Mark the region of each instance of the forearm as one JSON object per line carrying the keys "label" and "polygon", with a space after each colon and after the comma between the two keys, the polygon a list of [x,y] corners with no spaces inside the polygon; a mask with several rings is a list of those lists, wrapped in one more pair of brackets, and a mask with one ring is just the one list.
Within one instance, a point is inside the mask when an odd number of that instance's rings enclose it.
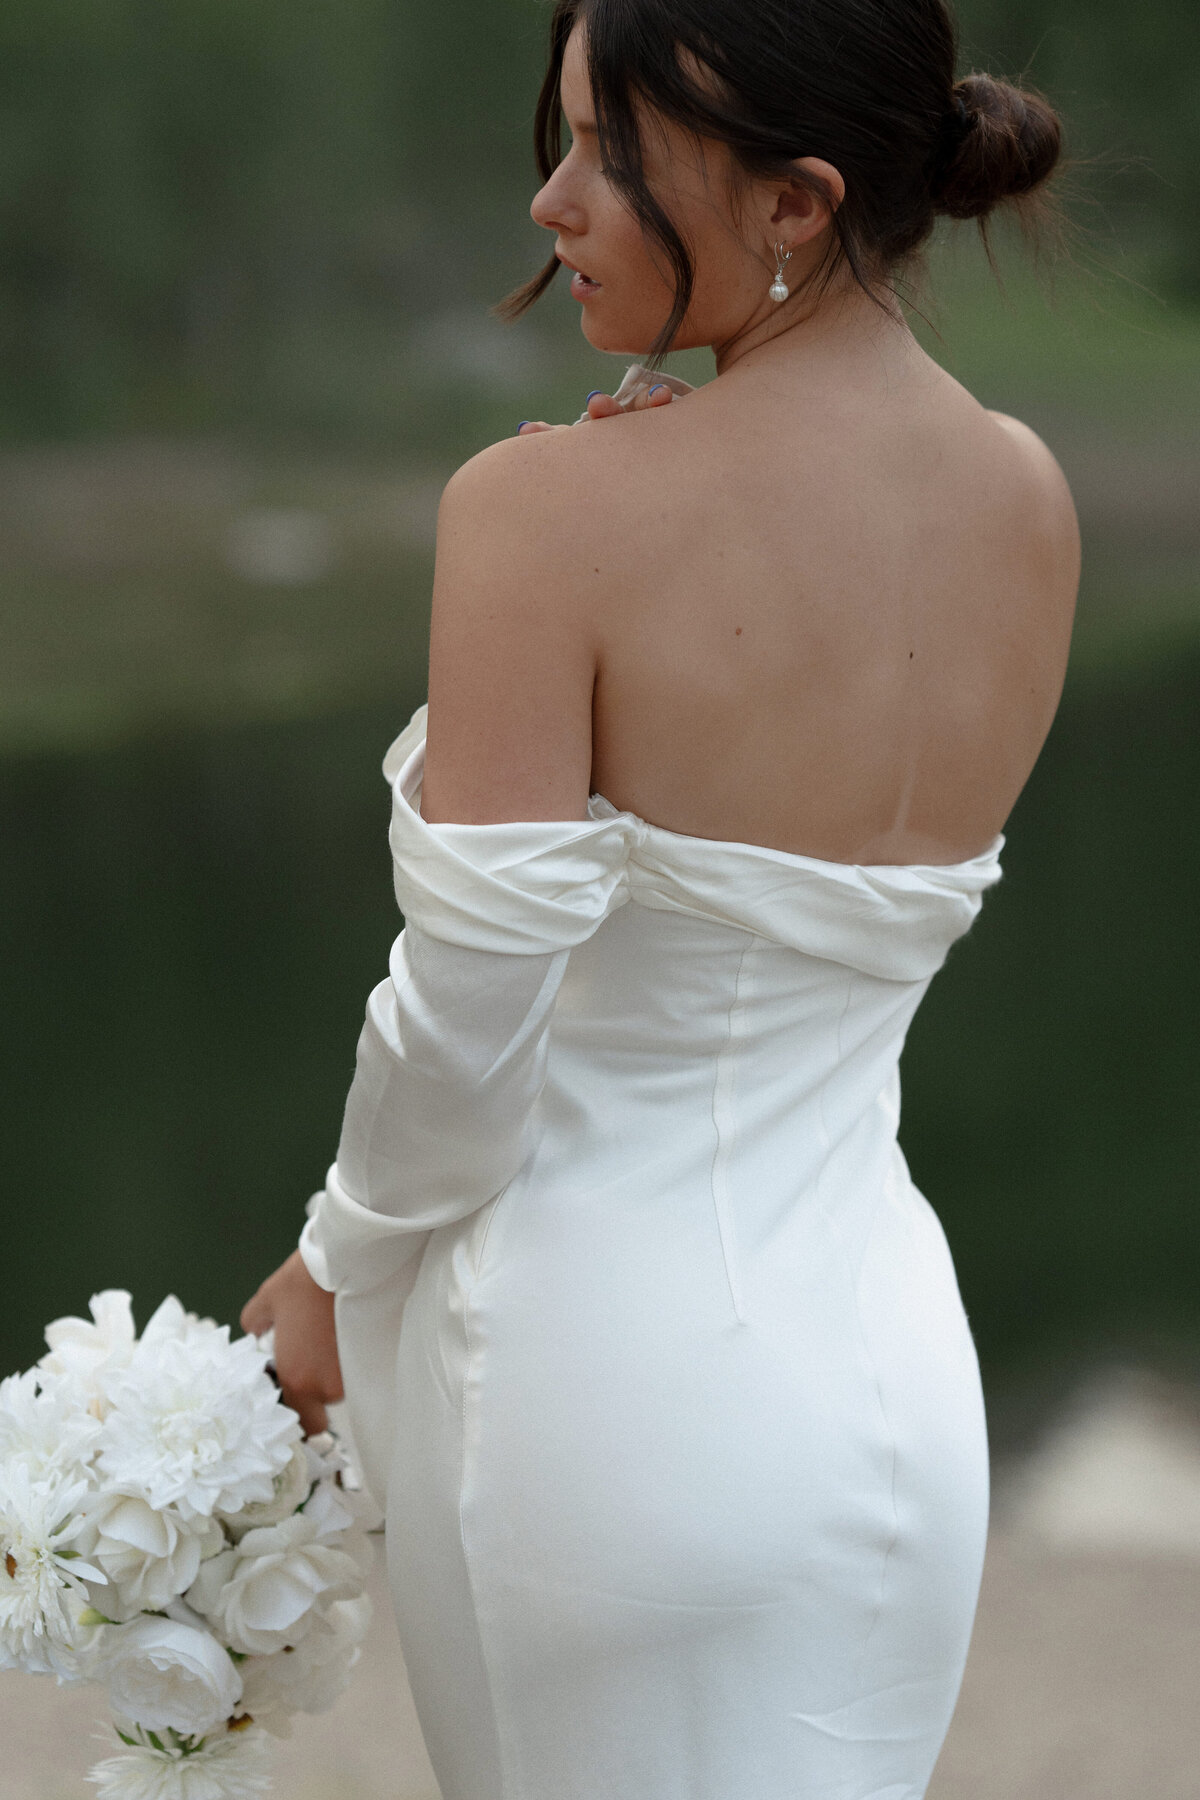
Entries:
{"label": "forearm", "polygon": [[300,1248],[313,1279],[331,1290],[360,1291],[395,1276],[420,1253],[429,1231],[463,1217],[488,1202],[509,1183],[535,1147],[537,1100],[545,1080],[549,1023],[569,951],[519,956],[446,944],[410,924],[393,947],[390,977],[371,994],[335,1162],[323,1192],[314,1198]]}

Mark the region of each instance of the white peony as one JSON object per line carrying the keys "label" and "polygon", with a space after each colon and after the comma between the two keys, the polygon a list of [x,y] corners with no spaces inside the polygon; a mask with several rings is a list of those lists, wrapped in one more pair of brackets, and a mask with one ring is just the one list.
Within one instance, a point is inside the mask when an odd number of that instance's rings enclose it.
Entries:
{"label": "white peony", "polygon": [[332,1603],[295,1648],[282,1650],[269,1657],[251,1657],[240,1667],[243,1680],[242,1709],[276,1737],[290,1737],[292,1712],[318,1713],[327,1710],[347,1687],[352,1671],[359,1659],[372,1615],[371,1600],[364,1594]]}
{"label": "white peony", "polygon": [[267,1763],[267,1741],[261,1732],[253,1729],[226,1731],[210,1736],[196,1749],[166,1743],[159,1749],[144,1741],[128,1746],[123,1752],[95,1765],[88,1778],[96,1787],[101,1800],[254,1800],[270,1791],[271,1781]]}
{"label": "white peony", "polygon": [[106,1404],[100,1382],[104,1373],[126,1365],[133,1351],[136,1337],[129,1292],[122,1290],[106,1290],[92,1296],[89,1303],[93,1323],[70,1315],[54,1321],[44,1330],[48,1351],[39,1361],[38,1370],[72,1384],[81,1396],[81,1405],[100,1417]]}
{"label": "white peony", "polygon": [[98,1443],[97,1466],[108,1483],[126,1492],[141,1495],[155,1510],[173,1505],[185,1519],[237,1511],[250,1502],[270,1502],[275,1496],[274,1478],[286,1468],[302,1429],[295,1413],[281,1404],[275,1387],[265,1372],[265,1357],[249,1336],[230,1343],[229,1328],[186,1315],[173,1296],[152,1318],[126,1367],[106,1373],[102,1384],[109,1406]]}
{"label": "white peony", "polygon": [[0,1669],[17,1668],[36,1673],[54,1673],[63,1681],[80,1676],[76,1654],[79,1604],[88,1602],[84,1579],[104,1583],[103,1572],[79,1558],[72,1545],[80,1525],[78,1510],[88,1484],[51,1476],[35,1479],[23,1463],[15,1459],[0,1466]]}
{"label": "white peony", "polygon": [[336,1600],[355,1597],[362,1591],[362,1571],[351,1555],[319,1540],[317,1522],[297,1512],[279,1524],[249,1531],[237,1546],[207,1561],[186,1597],[187,1603],[206,1616],[229,1647],[243,1654],[268,1655],[299,1642],[312,1625],[318,1608],[325,1609]]}
{"label": "white peony", "polygon": [[187,1521],[174,1508],[154,1509],[142,1497],[106,1490],[85,1497],[76,1548],[105,1573],[109,1586],[93,1597],[95,1605],[112,1621],[127,1621],[143,1611],[160,1611],[192,1585],[204,1558],[218,1553],[226,1544],[218,1521],[203,1518]]}
{"label": "white peony", "polygon": [[72,1390],[34,1369],[0,1380],[0,1466],[20,1461],[34,1479],[59,1477],[75,1481],[85,1477],[101,1427]]}
{"label": "white peony", "polygon": [[99,1674],[108,1684],[112,1711],[149,1731],[161,1732],[170,1729],[187,1736],[201,1736],[230,1717],[241,1696],[242,1679],[230,1655],[208,1632],[170,1618],[144,1614],[129,1623],[105,1627],[103,1647],[96,1662]]}
{"label": "white peony", "polygon": [[291,1515],[308,1498],[315,1478],[311,1471],[311,1462],[306,1443],[300,1442],[293,1446],[291,1457],[287,1465],[274,1479],[274,1496],[270,1501],[251,1502],[236,1512],[222,1512],[220,1518],[230,1536],[237,1541],[251,1529],[276,1523]]}

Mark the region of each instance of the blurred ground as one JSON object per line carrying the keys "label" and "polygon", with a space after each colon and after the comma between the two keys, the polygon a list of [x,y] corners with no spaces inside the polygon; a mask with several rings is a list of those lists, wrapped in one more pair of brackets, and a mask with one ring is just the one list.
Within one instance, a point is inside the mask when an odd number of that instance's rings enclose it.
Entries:
{"label": "blurred ground", "polygon": [[[1200,1762],[1200,1713],[1195,1704],[1196,1671],[1200,1664],[1200,1430],[1193,1396],[1137,1375],[1117,1373],[1080,1393],[1032,1452],[997,1471],[995,1518],[976,1629],[960,1705],[928,1800],[1196,1800]],[[437,1800],[412,1708],[382,1576],[382,1540],[376,1536],[376,1619],[352,1688],[329,1716],[299,1720],[294,1738],[277,1749],[277,1793],[288,1800]],[[84,1800],[86,1769],[98,1753],[89,1733],[99,1715],[92,1690],[58,1690],[49,1681],[9,1674],[0,1677],[0,1731],[5,1747],[4,1800]]]}

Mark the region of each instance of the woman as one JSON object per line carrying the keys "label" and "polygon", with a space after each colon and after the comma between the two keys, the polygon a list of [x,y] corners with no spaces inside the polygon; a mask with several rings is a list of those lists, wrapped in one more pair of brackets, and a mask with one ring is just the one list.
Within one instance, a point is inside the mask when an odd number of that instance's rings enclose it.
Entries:
{"label": "woman", "polygon": [[[918,348],[892,288],[940,212],[970,218],[1035,192],[1056,163],[1059,126],[1045,103],[978,74],[955,83],[953,27],[938,0],[558,0],[538,125],[544,183],[531,208],[569,269],[589,343],[617,353],[712,345],[717,378],[683,397],[633,374],[634,405],[592,396],[590,430],[533,427],[473,458],[447,485],[439,518],[428,701],[389,753],[396,887],[407,925],[370,1003],[337,1157],[296,1252],[244,1309],[246,1330],[274,1328],[283,1389],[311,1428],[344,1385],[369,1483],[386,1507],[389,1573],[412,1689],[444,1800],[897,1800],[923,1796],[957,1696],[977,1594],[987,1514],[986,1440],[977,1364],[944,1238],[897,1145],[899,1050],[928,983],[998,877],[1003,826],[1048,733],[1064,677],[1078,574],[1077,523],[1060,469],[1032,431],[982,407]],[[554,265],[510,302],[519,311],[547,286]],[[560,102],[573,142],[559,160]]]}

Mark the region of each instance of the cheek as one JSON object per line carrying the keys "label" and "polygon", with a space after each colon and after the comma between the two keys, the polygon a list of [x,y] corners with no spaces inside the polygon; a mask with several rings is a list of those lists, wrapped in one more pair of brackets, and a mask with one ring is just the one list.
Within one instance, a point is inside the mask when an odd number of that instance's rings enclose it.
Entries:
{"label": "cheek", "polygon": [[653,262],[640,225],[606,186],[604,194],[593,207],[590,228],[591,235],[604,245],[606,259],[611,261],[614,267],[641,280],[653,272]]}

